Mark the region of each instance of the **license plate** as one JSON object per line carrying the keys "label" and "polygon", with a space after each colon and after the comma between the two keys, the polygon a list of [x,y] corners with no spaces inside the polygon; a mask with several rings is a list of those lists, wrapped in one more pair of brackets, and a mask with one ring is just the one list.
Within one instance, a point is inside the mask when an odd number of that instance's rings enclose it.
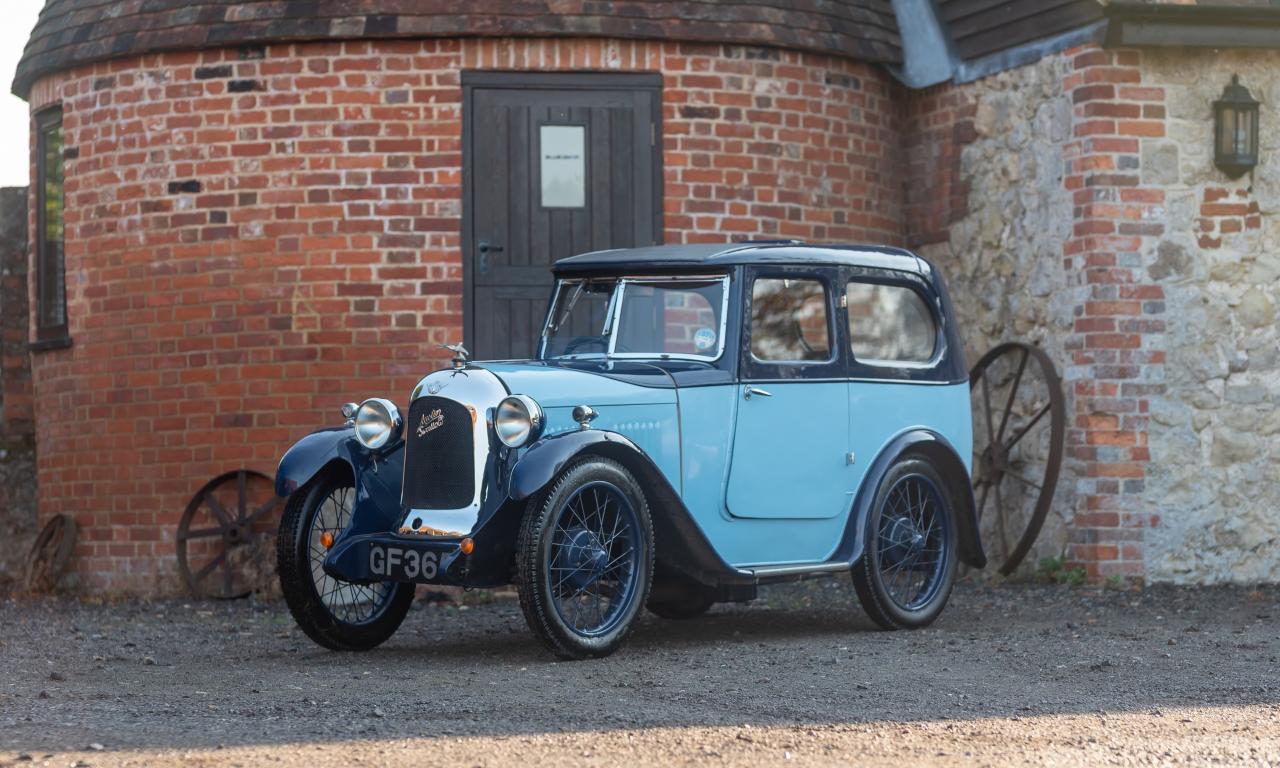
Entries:
{"label": "license plate", "polygon": [[369,569],[372,574],[396,581],[411,581],[419,579],[431,580],[437,577],[439,565],[438,553],[432,552],[421,552],[411,549],[373,544],[369,551]]}

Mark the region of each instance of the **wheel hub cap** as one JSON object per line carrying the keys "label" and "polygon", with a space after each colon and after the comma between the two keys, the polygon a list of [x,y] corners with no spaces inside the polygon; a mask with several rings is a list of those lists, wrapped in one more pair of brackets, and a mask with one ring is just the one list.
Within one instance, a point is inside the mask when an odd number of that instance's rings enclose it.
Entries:
{"label": "wheel hub cap", "polygon": [[887,560],[892,564],[900,563],[920,551],[924,542],[924,535],[909,517],[899,516],[892,519],[887,535],[890,545],[885,554]]}
{"label": "wheel hub cap", "polygon": [[601,577],[609,560],[607,551],[602,545],[595,533],[581,528],[570,531],[568,545],[564,554],[566,565],[575,571],[568,579],[579,588],[592,583]]}

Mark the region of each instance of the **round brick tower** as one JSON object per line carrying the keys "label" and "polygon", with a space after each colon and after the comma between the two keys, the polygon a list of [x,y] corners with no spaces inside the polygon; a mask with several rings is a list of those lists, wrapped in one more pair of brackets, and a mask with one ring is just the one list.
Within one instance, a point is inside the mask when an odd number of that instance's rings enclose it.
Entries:
{"label": "round brick tower", "polygon": [[[30,102],[35,136],[32,148],[32,331],[40,515],[73,514],[83,532],[73,567],[83,589],[155,594],[176,591],[174,531],[183,506],[208,478],[243,466],[271,475],[282,449],[311,429],[336,423],[339,404],[376,394],[402,398],[414,380],[448,356],[438,345],[464,339],[480,357],[528,355],[545,304],[548,261],[580,250],[660,242],[721,241],[756,236],[835,241],[896,241],[902,227],[892,78],[878,65],[899,60],[899,41],[889,0],[802,4],[788,12],[756,2],[615,2],[609,16],[595,15],[597,3],[556,3],[556,11],[501,3],[421,4],[412,13],[390,0],[315,3],[233,2],[193,7],[179,0],[120,6],[85,0],[48,0],[12,86]],[[542,172],[534,133],[547,125],[582,129],[590,189],[576,206],[526,205]]]}

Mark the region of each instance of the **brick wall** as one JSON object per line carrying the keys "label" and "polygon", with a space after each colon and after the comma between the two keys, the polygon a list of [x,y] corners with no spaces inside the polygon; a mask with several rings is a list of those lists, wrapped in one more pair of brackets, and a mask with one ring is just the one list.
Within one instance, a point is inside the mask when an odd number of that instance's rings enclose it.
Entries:
{"label": "brick wall", "polygon": [[973,121],[977,103],[966,88],[945,84],[911,93],[904,101],[903,170],[904,231],[907,247],[913,248],[948,240],[949,227],[967,214],[969,185],[961,169],[961,155],[963,148],[975,140]]}
{"label": "brick wall", "polygon": [[1148,279],[1144,254],[1151,249],[1150,239],[1164,235],[1163,212],[1165,193],[1161,186],[1143,183],[1140,141],[1165,136],[1164,90],[1143,84],[1140,53],[1132,50],[1104,50],[1091,46],[1071,52],[1072,72],[1065,83],[1074,103],[1075,119],[1067,149],[1070,166],[1065,182],[1074,200],[1074,229],[1063,251],[1067,268],[1082,281],[1074,324],[1068,346],[1072,358],[1066,381],[1074,390],[1074,412],[1068,434],[1068,454],[1078,465],[1078,501],[1068,554],[1093,577],[1142,576],[1144,530],[1160,521],[1144,500],[1144,480],[1150,455],[1148,436],[1151,399],[1164,393],[1164,291]]}
{"label": "brick wall", "polygon": [[376,392],[402,393],[446,356],[436,345],[461,337],[461,69],[592,69],[663,72],[667,242],[768,235],[820,240],[896,241],[901,218],[888,76],[869,66],[832,57],[743,47],[597,40],[475,40],[320,43],[153,55],[96,65],[39,80],[31,91],[32,110],[61,102],[66,136],[66,262],[71,348],[38,353],[34,358],[41,514],[72,513],[83,531],[74,566],[87,589],[160,593],[175,590],[173,533],[186,500],[211,476],[242,465],[271,474],[284,447],[316,426],[334,423],[338,404]]}

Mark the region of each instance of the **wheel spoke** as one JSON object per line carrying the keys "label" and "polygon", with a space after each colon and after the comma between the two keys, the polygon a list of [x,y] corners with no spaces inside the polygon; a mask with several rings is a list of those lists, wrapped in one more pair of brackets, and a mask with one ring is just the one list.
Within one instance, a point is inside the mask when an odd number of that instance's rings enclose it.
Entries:
{"label": "wheel spoke", "polygon": [[1049,402],[1033,416],[1031,420],[1017,432],[1005,447],[1006,453],[1012,449],[1040,420],[1046,414],[1050,412],[1053,402]]}
{"label": "wheel spoke", "polygon": [[207,564],[193,574],[193,581],[197,582],[201,581],[220,564],[226,560],[227,552],[225,549],[217,555]]}
{"label": "wheel spoke", "polygon": [[185,531],[180,531],[177,536],[177,541],[182,541],[190,539],[220,536],[224,533],[224,529],[220,528],[205,528],[201,529],[192,529]]}
{"label": "wheel spoke", "polygon": [[247,494],[247,474],[244,470],[240,470],[237,474],[237,522],[243,524],[246,518],[248,505]]}
{"label": "wheel spoke", "polygon": [[277,506],[279,502],[278,498],[273,497],[259,506],[250,514],[246,518],[244,524],[247,526],[252,525]]}
{"label": "wheel spoke", "polygon": [[1006,407],[1001,419],[1000,425],[996,433],[996,439],[1003,439],[1004,434],[1016,397],[1018,389],[1030,355],[1029,350],[1023,349],[1022,354],[1008,397]]}
{"label": "wheel spoke", "polygon": [[982,384],[985,419],[986,423],[989,449],[995,445],[995,438],[994,427],[992,421],[992,411],[989,382],[988,377],[984,375],[982,378]]}
{"label": "wheel spoke", "polygon": [[996,483],[994,487],[997,515],[997,527],[1003,548],[1002,552],[1007,555],[1010,550],[1006,530],[1006,509],[1003,503],[1000,486],[1000,483]]}
{"label": "wheel spoke", "polygon": [[1026,485],[1041,491],[1043,490],[1042,486],[1019,474],[1009,471],[1004,474]]}
{"label": "wheel spoke", "polygon": [[224,507],[211,490],[204,498],[207,505],[219,523],[224,528],[231,528],[234,522]]}

